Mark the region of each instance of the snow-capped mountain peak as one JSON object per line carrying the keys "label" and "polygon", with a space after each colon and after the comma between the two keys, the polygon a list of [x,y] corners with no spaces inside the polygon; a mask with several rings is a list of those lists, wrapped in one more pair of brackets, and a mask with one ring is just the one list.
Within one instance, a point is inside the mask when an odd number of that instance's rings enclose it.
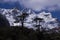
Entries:
{"label": "snow-capped mountain peak", "polygon": [[42,12],[38,14],[39,19],[40,18],[42,18],[46,21],[44,22],[55,21],[56,19],[57,18],[53,18],[51,14],[51,13]]}
{"label": "snow-capped mountain peak", "polygon": [[[18,17],[16,17],[20,15],[24,13],[22,12],[25,12],[29,14],[25,21],[24,26],[28,27],[29,28],[37,29],[38,28],[33,26],[33,25],[37,25],[35,24],[37,23],[32,21],[36,18],[34,17],[42,18],[44,21],[40,23],[42,27],[47,29],[47,28],[51,29],[55,27],[58,27],[58,23],[59,24],[56,19],[58,18],[53,18],[50,12],[48,13],[44,12],[44,11],[38,14],[37,14],[33,11],[30,9],[25,9],[21,11],[15,8],[11,9],[0,9],[0,13],[2,13],[2,15],[6,16],[6,17],[9,22],[11,26],[21,26],[21,23]],[[17,23],[13,23],[16,21],[19,20],[19,22]],[[38,23],[39,23],[39,22],[38,21]]]}

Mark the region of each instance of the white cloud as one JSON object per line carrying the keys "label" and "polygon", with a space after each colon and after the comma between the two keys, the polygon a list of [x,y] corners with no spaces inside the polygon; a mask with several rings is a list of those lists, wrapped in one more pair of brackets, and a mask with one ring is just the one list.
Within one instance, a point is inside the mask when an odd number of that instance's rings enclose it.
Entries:
{"label": "white cloud", "polygon": [[[9,2],[16,2],[17,1],[22,5],[27,8],[30,8],[37,11],[45,10],[50,10],[48,11],[59,9],[60,7],[60,0],[4,0],[2,1]],[[48,9],[46,9],[46,8],[47,8]]]}
{"label": "white cloud", "polygon": [[47,10],[52,11],[50,10],[54,10],[60,8],[60,0],[31,0],[25,1],[27,0],[22,0],[21,2],[25,7],[32,8],[34,10],[38,11],[42,10],[46,10],[47,7]]}

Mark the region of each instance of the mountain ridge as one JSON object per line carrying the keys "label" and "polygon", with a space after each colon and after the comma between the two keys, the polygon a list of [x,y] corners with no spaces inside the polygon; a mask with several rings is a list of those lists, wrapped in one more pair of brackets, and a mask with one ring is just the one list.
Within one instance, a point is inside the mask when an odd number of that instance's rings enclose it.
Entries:
{"label": "mountain ridge", "polygon": [[[27,10],[25,9],[21,11],[15,8],[11,9],[0,9],[0,13],[2,13],[2,15],[6,16],[6,17],[9,22],[11,26],[20,26],[21,25],[20,21],[19,23],[15,23],[13,22],[20,19],[18,18],[17,17],[17,16],[22,14],[22,12],[24,12],[28,13],[29,15],[27,18],[25,25],[26,27],[35,29],[37,28],[32,26],[36,24],[34,23],[29,23],[31,24],[27,23],[33,21],[32,19],[33,19],[37,16],[39,18],[43,18],[44,20],[45,21],[40,24],[45,28],[47,28],[51,29],[55,27],[58,27],[59,23],[57,20],[57,18],[53,18],[50,12],[48,13],[47,13],[44,11],[38,14],[37,14],[33,11],[30,9]],[[27,11],[25,11],[25,10],[26,10]],[[11,20],[10,21],[10,19],[11,19]]]}

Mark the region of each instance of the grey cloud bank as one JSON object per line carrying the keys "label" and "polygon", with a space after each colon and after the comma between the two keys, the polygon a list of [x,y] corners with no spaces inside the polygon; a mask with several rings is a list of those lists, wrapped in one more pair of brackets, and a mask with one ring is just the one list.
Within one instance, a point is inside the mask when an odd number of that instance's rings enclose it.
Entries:
{"label": "grey cloud bank", "polygon": [[1,2],[18,2],[23,6],[26,8],[30,8],[36,11],[46,10],[50,11],[54,11],[55,10],[60,9],[60,0],[1,0]]}

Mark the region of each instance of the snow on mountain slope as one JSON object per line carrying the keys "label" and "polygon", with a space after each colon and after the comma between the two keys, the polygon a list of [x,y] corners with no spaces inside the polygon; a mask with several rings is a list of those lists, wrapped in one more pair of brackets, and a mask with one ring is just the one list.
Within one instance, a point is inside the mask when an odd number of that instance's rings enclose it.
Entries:
{"label": "snow on mountain slope", "polygon": [[15,20],[19,18],[15,17],[20,14],[20,11],[14,8],[15,9],[0,9],[0,13],[5,16],[6,16],[6,17],[9,22],[11,26],[14,26],[14,21],[17,21]]}
{"label": "snow on mountain slope", "polygon": [[44,22],[55,21],[56,19],[57,18],[52,18],[52,17],[51,13],[47,13],[44,12],[40,13],[38,15],[39,18],[42,18],[46,21]]}
{"label": "snow on mountain slope", "polygon": [[[30,14],[29,17],[28,16],[26,21],[31,23],[24,24],[26,25],[25,26],[30,26],[35,27],[32,25],[36,25],[36,23],[32,22],[35,17],[37,16],[39,18],[43,18],[44,20],[44,22],[41,22],[42,27],[48,29],[46,28],[51,29],[59,26],[57,25],[59,24],[56,19],[58,18],[53,18],[51,14],[52,13],[48,13],[42,12],[38,14],[34,13]],[[31,25],[29,25],[29,24],[30,24]]]}
{"label": "snow on mountain slope", "polygon": [[55,27],[58,27],[58,23],[56,22],[57,20],[56,19],[58,18],[53,18],[51,14],[52,13],[48,13],[42,12],[43,13],[39,13],[38,16],[39,18],[43,18],[45,22],[44,25],[42,24],[45,28],[46,28],[46,27],[51,29]]}
{"label": "snow on mountain slope", "polygon": [[44,22],[39,23],[41,24],[43,28],[50,29],[57,27],[58,27],[58,23],[59,24],[57,20],[56,19],[58,18],[53,18],[51,14],[51,13],[42,12],[38,14],[37,14],[33,11],[30,9],[27,10],[25,9],[22,11],[19,10],[15,8],[13,9],[0,9],[0,13],[5,16],[6,16],[6,17],[8,20],[11,26],[20,26],[22,24],[20,22],[16,23],[13,23],[18,20],[20,19],[16,16],[23,14],[21,13],[24,12],[24,11],[30,15],[26,18],[24,25],[25,26],[29,28],[33,28],[36,29],[38,28],[33,26],[37,24],[34,22],[33,21],[36,16],[39,18],[43,18],[44,20]]}

